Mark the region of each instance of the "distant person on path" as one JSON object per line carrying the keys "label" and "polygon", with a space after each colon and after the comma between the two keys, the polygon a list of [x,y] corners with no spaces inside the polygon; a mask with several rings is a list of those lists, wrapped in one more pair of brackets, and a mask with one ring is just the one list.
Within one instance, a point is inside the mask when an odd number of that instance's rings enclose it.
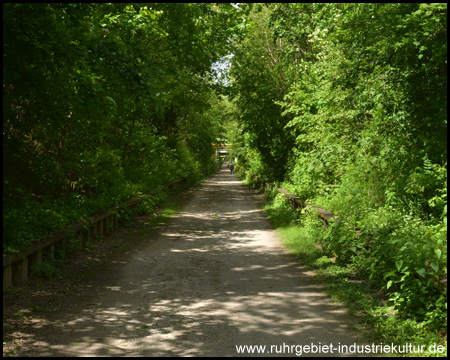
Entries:
{"label": "distant person on path", "polygon": [[234,170],[234,166],[232,163],[230,166],[231,173],[233,176]]}

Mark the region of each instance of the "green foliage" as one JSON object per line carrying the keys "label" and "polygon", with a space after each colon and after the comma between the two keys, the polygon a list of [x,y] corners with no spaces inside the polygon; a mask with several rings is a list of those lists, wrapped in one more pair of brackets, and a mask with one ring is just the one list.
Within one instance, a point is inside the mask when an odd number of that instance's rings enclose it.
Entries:
{"label": "green foliage", "polygon": [[239,16],[231,4],[63,4],[12,3],[4,4],[3,103],[3,133],[4,175],[3,179],[4,229],[4,252],[16,252],[68,223],[79,220],[93,212],[100,211],[138,194],[148,192],[176,178],[197,178],[215,168],[211,158],[213,141],[221,134],[222,109],[216,106],[221,88],[212,82],[211,65],[230,51],[229,38],[240,31],[237,27]]}
{"label": "green foliage", "polygon": [[31,268],[31,274],[34,276],[41,277],[47,279],[51,278],[57,274],[57,270],[53,263],[46,262],[42,262],[44,263],[33,265]]}
{"label": "green foliage", "polygon": [[[15,252],[65,225],[139,194],[146,193],[180,176],[194,181],[214,169],[212,142],[227,137],[233,145],[232,153],[246,169],[278,183],[303,199],[336,213],[338,221],[332,230],[324,233],[307,226],[321,241],[325,250],[337,257],[335,267],[347,266],[389,294],[393,309],[406,318],[440,330],[445,322],[446,292],[439,282],[447,276],[447,177],[447,5],[443,3],[327,3],[246,4],[71,4],[4,3],[3,104],[3,204],[4,252]],[[230,85],[214,81],[211,65],[227,55],[231,60]],[[281,198],[275,198],[280,220],[298,221],[297,216],[286,216],[290,210]],[[150,197],[142,207],[150,208],[159,200]],[[329,267],[324,259],[320,266]]]}
{"label": "green foliage", "polygon": [[[402,219],[400,214],[384,211],[373,215],[371,224],[375,224],[377,236],[385,239],[399,227],[399,223],[404,222],[402,226],[403,234],[393,234],[389,241],[373,243],[373,237],[366,238],[364,234],[358,235],[348,229],[350,224],[343,221],[335,222],[325,230],[322,223],[314,212],[303,213],[299,222],[296,214],[289,206],[281,194],[271,194],[270,200],[264,208],[272,224],[280,234],[282,243],[298,258],[302,265],[306,265],[315,270],[322,283],[327,283],[327,290],[333,298],[345,303],[350,312],[357,315],[365,325],[370,324],[375,331],[376,340],[401,346],[407,343],[432,345],[443,344],[446,340],[442,335],[446,325],[446,291],[438,293],[430,288],[425,281],[420,283],[422,270],[412,275],[410,281],[400,281],[407,273],[405,262],[401,262],[400,257],[415,266],[417,257],[435,259],[439,258],[439,266],[444,265],[446,261],[446,251],[429,250],[424,240],[421,244],[414,239],[410,240],[413,232],[419,231],[420,223],[409,218]],[[389,275],[389,279],[395,278],[399,280],[394,286],[399,290],[394,293],[386,289],[387,279],[383,271],[390,267],[383,264],[390,262],[396,270]],[[437,274],[434,270],[435,266],[425,260],[425,264],[430,264],[426,270],[426,278],[431,278]],[[416,302],[414,311],[398,306],[407,300]],[[392,304],[386,304],[384,297],[380,302],[381,287]],[[403,241],[402,251],[397,255],[395,251],[399,241]],[[408,228],[417,228],[406,235]],[[435,356],[435,354],[424,353],[423,356]],[[351,243],[355,248],[347,252]]]}
{"label": "green foliage", "polygon": [[[269,14],[268,9],[264,7],[261,12],[253,11],[251,16],[247,19],[246,38],[236,47],[232,61],[233,65],[231,75],[234,79],[232,91],[236,99],[236,105],[240,112],[239,123],[241,130],[246,133],[244,140],[246,148],[252,153],[250,157],[240,157],[240,162],[248,169],[266,176],[269,180],[281,180],[286,170],[285,166],[293,140],[292,134],[284,129],[288,120],[280,115],[282,107],[276,102],[282,100],[289,86],[284,69],[281,65],[280,54],[283,48],[281,43],[277,44],[273,43],[272,39],[265,25]],[[255,157],[259,157],[259,164],[255,166],[250,160]]]}
{"label": "green foliage", "polygon": [[438,228],[424,225],[420,220],[409,215],[403,216],[392,209],[380,209],[356,225],[364,230],[359,234],[354,231],[355,225],[342,220],[333,224],[330,231],[323,237],[322,244],[329,253],[335,256],[340,264],[349,265],[362,276],[370,279],[373,285],[382,288],[387,292],[395,310],[401,315],[411,317],[433,329],[441,329],[446,322],[446,289],[439,281],[447,277],[447,253],[446,228]]}
{"label": "green foliage", "polygon": [[168,197],[167,193],[163,192],[162,189],[161,190],[154,194],[149,195],[144,197],[139,203],[134,211],[134,213],[142,215],[150,214],[154,211],[156,207],[160,206],[165,203],[168,199]]}
{"label": "green foliage", "polygon": [[241,111],[239,128],[241,144],[240,162],[252,172],[282,181],[282,186],[305,200],[335,213],[339,221],[321,237],[323,249],[336,258],[338,266],[347,266],[388,293],[394,309],[401,315],[422,322],[435,329],[442,329],[445,323],[446,289],[439,282],[447,276],[446,260],[447,148],[447,71],[446,48],[447,4],[398,4],[312,4],[270,4],[253,8],[244,37],[239,43],[232,69],[237,106]]}

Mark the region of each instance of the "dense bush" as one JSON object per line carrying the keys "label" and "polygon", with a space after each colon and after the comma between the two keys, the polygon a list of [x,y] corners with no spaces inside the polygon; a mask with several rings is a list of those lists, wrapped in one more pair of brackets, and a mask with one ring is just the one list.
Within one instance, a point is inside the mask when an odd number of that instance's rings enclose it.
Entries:
{"label": "dense bush", "polygon": [[221,135],[220,114],[210,112],[221,101],[218,95],[221,86],[213,82],[210,66],[229,51],[229,37],[233,35],[237,15],[230,4],[70,4],[9,3],[3,5],[3,37],[4,41],[3,64],[3,155],[4,165],[3,188],[3,235],[4,252],[18,251],[33,241],[39,239],[67,223],[78,220],[93,212],[99,211],[137,194],[150,191],[175,178],[199,177],[201,172],[209,173],[214,167],[211,158],[214,140]]}
{"label": "dense bush", "polygon": [[233,129],[238,139],[239,162],[247,169],[271,180],[283,181],[282,186],[305,200],[335,213],[339,221],[324,242],[330,254],[337,257],[337,261],[352,267],[388,293],[396,310],[401,314],[422,320],[428,319],[436,329],[445,327],[446,289],[439,281],[447,277],[446,205],[447,201],[447,4],[416,3],[303,4],[272,4],[251,7],[252,16],[247,19],[245,34],[232,61],[236,104],[241,115]]}

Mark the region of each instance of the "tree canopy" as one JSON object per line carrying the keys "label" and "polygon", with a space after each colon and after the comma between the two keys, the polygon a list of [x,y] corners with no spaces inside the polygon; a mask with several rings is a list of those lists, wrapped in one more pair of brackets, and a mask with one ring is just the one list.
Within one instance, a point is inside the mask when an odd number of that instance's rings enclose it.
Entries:
{"label": "tree canopy", "polygon": [[[233,92],[239,118],[232,130],[239,141],[239,158],[242,166],[280,184],[303,199],[335,213],[340,222],[334,226],[336,230],[325,245],[341,262],[347,262],[362,272],[369,273],[372,280],[392,292],[396,306],[421,318],[431,315],[441,327],[444,298],[430,284],[446,277],[447,155],[447,4],[416,3],[368,3],[346,4],[291,3],[257,5],[252,7],[245,23],[245,32],[238,44],[232,63]],[[361,229],[363,236],[358,239],[347,229]],[[375,237],[376,243],[365,242]]]}
{"label": "tree canopy", "polygon": [[[441,3],[278,3],[274,4],[170,3],[145,4],[89,3],[7,3],[3,5],[3,160],[4,252],[14,252],[67,224],[142,192],[146,192],[178,177],[192,178],[214,170],[213,144],[217,138],[228,138],[241,166],[285,187],[303,199],[332,211],[340,221],[326,246],[333,255],[369,276],[370,280],[389,291],[398,309],[422,318],[431,317],[432,324],[442,324],[444,300],[435,285],[446,276],[447,162],[447,4]],[[232,66],[224,81],[218,81],[213,65],[225,58]],[[364,237],[348,236],[348,229],[360,229]]]}
{"label": "tree canopy", "polygon": [[3,149],[4,251],[16,251],[33,239],[37,239],[61,226],[141,192],[145,192],[177,177],[196,177],[201,171],[208,172],[215,166],[211,159],[212,145],[223,130],[219,118],[211,115],[210,106],[219,101],[220,85],[215,82],[211,74],[211,65],[230,52],[231,38],[236,29],[238,15],[230,4],[71,4],[8,3],[3,5],[3,37],[4,41],[3,64]]}

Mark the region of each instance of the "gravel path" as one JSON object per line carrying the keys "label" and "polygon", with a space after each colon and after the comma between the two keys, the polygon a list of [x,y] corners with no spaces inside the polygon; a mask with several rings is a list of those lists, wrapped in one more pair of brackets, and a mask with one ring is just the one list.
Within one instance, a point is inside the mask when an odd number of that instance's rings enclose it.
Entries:
{"label": "gravel path", "polygon": [[57,323],[53,324],[51,341],[37,341],[31,355],[36,356],[239,356],[236,345],[266,345],[265,356],[284,356],[279,353],[269,354],[272,344],[289,356],[296,356],[294,345],[315,345],[326,351],[326,345],[333,344],[334,354],[317,352],[316,356],[344,355],[337,354],[338,344],[363,344],[364,340],[351,331],[346,324],[350,319],[343,308],[332,304],[321,287],[311,281],[310,276],[283,248],[261,209],[261,196],[243,184],[227,170],[223,169],[190,194],[178,216],[148,235],[145,246],[138,247],[124,264],[118,264],[108,283],[93,289],[89,303],[73,312],[68,309]]}

